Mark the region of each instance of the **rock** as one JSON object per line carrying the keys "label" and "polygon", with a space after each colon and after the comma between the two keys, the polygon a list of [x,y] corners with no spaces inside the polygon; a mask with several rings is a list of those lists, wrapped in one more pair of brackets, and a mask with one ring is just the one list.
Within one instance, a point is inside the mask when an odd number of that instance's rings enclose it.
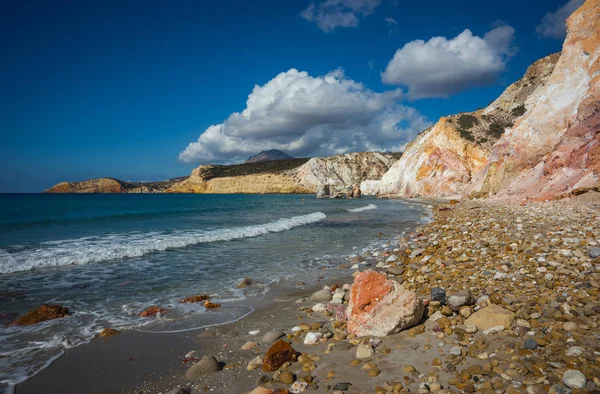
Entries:
{"label": "rock", "polygon": [[215,303],[209,302],[211,301],[207,301],[204,303],[204,307],[207,309],[215,309],[221,307],[221,304]]}
{"label": "rock", "polygon": [[533,338],[529,338],[525,340],[524,343],[523,347],[526,349],[530,349],[532,350],[537,348],[538,347],[538,343]]}
{"label": "rock", "polygon": [[372,357],[374,355],[374,351],[372,346],[371,345],[368,341],[363,341],[358,344],[356,351],[356,358],[360,359],[364,359]]}
{"label": "rock", "polygon": [[405,271],[405,269],[401,267],[389,267],[385,269],[385,272],[391,275],[397,276],[401,276]]}
{"label": "rock", "polygon": [[348,382],[340,382],[342,383],[337,383],[333,388],[333,390],[346,391],[350,390],[350,388],[352,385],[352,383]]}
{"label": "rock", "polygon": [[329,184],[324,184],[320,190],[318,192],[316,196],[316,198],[328,198],[331,194],[331,192]]}
{"label": "rock", "polygon": [[568,331],[572,331],[576,329],[577,328],[577,324],[574,322],[566,322],[564,323],[563,324],[563,330]]}
{"label": "rock", "polygon": [[165,309],[161,308],[157,306],[150,306],[139,314],[139,316],[144,317],[151,317],[153,316],[166,314],[168,311]]}
{"label": "rock", "polygon": [[317,313],[321,313],[326,311],[327,310],[327,306],[325,304],[321,303],[317,303],[312,307],[312,311]]}
{"label": "rock", "polygon": [[10,324],[20,326],[36,324],[45,321],[63,317],[69,315],[69,309],[60,305],[56,304],[44,304],[39,307],[19,317]]}
{"label": "rock", "polygon": [[281,383],[288,384],[293,384],[295,380],[295,378],[294,374],[290,371],[283,371],[279,376],[279,380]]}
{"label": "rock", "polygon": [[[243,350],[250,350],[256,348],[258,345],[258,343],[254,341],[248,341],[240,348]],[[261,363],[262,365],[262,360]]]}
{"label": "rock", "polygon": [[499,333],[503,331],[505,329],[503,325],[497,325],[499,326],[495,326],[485,329],[483,332],[484,335],[489,335]]}
{"label": "rock", "polygon": [[327,302],[331,301],[332,297],[332,292],[328,289],[323,289],[318,291],[317,291],[311,295],[309,299],[310,301],[319,302]]}
{"label": "rock", "polygon": [[414,292],[405,289],[395,281],[388,280],[386,276],[371,270],[366,271],[356,274],[351,292],[347,311],[348,321],[348,331],[357,336],[385,336],[395,331],[399,331],[417,324],[421,320],[424,310],[424,305]]}
{"label": "rock", "polygon": [[447,300],[447,305],[451,308],[453,312],[458,312],[462,306],[468,305],[472,305],[474,301],[470,290],[465,290],[452,294]]}
{"label": "rock", "polygon": [[102,330],[99,335],[101,337],[109,337],[117,335],[121,332],[120,331],[112,328],[106,328]]}
{"label": "rock", "polygon": [[346,316],[347,309],[347,305],[339,304],[328,304],[327,309],[328,312],[332,313],[337,321],[346,321],[347,319],[347,314]]}
{"label": "rock", "polygon": [[196,295],[184,298],[179,301],[181,303],[193,303],[205,301],[210,299],[210,296],[204,294],[202,295]]}
{"label": "rock", "polygon": [[235,288],[239,289],[246,288],[253,284],[253,281],[249,278],[241,278],[235,286]]}
{"label": "rock", "polygon": [[195,380],[204,375],[216,372],[221,370],[222,368],[218,361],[216,360],[214,356],[205,356],[202,360],[195,364],[190,367],[185,374],[185,377],[190,380]]}
{"label": "rock", "polygon": [[553,384],[549,389],[548,393],[551,394],[571,394],[572,392],[570,389],[561,384]]}
{"label": "rock", "polygon": [[273,394],[273,391],[269,389],[259,386],[252,390],[249,394]]}
{"label": "rock", "polygon": [[306,336],[304,342],[305,345],[311,345],[318,344],[323,335],[321,332],[310,332],[306,334]]}
{"label": "rock", "polygon": [[600,247],[591,247],[589,250],[589,256],[593,259],[600,257]]}
{"label": "rock", "polygon": [[285,362],[292,362],[296,360],[296,351],[285,341],[281,339],[274,343],[264,356],[263,365],[263,371],[268,372],[273,372],[280,368]]}
{"label": "rock", "polygon": [[260,332],[260,330],[253,330],[249,331],[249,334],[255,336],[253,335],[258,335]]}
{"label": "rock", "polygon": [[456,356],[461,356],[462,354],[462,350],[459,346],[455,346],[451,348],[449,353]]}
{"label": "rock", "polygon": [[446,302],[446,293],[445,289],[435,287],[431,289],[431,293],[430,297],[431,301],[438,301],[442,303],[442,304]]}
{"label": "rock", "polygon": [[480,330],[484,331],[497,326],[502,326],[506,329],[509,329],[516,317],[514,313],[494,304],[481,309],[473,314],[465,321],[465,325],[474,325]]}
{"label": "rock", "polygon": [[269,343],[273,342],[282,337],[285,335],[281,330],[273,330],[266,333],[262,336],[260,341],[263,343]]}
{"label": "rock", "polygon": [[299,393],[304,391],[308,388],[308,384],[307,382],[303,382],[295,381],[290,388],[289,392],[293,394]]}
{"label": "rock", "polygon": [[586,384],[586,379],[583,373],[577,370],[570,369],[566,371],[563,375],[562,379],[564,384],[568,387],[574,389],[583,389]]}
{"label": "rock", "polygon": [[261,356],[257,356],[248,363],[247,370],[250,371],[254,370],[262,366],[263,364],[263,359]]}

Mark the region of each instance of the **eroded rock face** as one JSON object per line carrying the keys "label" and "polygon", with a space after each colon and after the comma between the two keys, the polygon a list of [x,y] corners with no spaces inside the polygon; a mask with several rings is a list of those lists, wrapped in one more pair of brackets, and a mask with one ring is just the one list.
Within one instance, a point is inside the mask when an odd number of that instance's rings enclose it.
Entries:
{"label": "eroded rock face", "polygon": [[378,191],[381,195],[412,197],[422,196],[443,197],[457,197],[465,194],[476,174],[484,170],[489,160],[493,146],[507,128],[512,126],[515,120],[527,113],[535,105],[526,100],[541,86],[548,80],[560,55],[554,54],[539,60],[529,67],[523,78],[508,87],[500,97],[483,110],[443,117],[431,128],[421,133],[406,149],[400,160],[393,164],[389,171],[382,177]]}
{"label": "eroded rock face", "polygon": [[300,185],[310,190],[314,193],[322,190],[325,185],[329,185],[331,193],[345,193],[356,184],[360,185],[362,181],[373,179],[380,179],[390,167],[401,155],[397,153],[359,152],[320,158],[312,158],[305,164],[300,167],[291,174]]}
{"label": "eroded rock face", "polygon": [[401,285],[394,281],[388,280],[386,276],[371,270],[367,270],[356,275],[351,293],[347,311],[348,323],[348,331],[358,336],[385,336],[396,331],[402,330],[418,323],[423,316],[424,308],[423,302],[417,298],[416,293],[404,289]]}
{"label": "eroded rock face", "polygon": [[45,191],[47,193],[124,193],[125,189],[122,183],[117,180],[109,178],[101,178],[80,182],[62,182]]}
{"label": "eroded rock face", "polygon": [[560,58],[547,83],[536,90],[527,100],[527,105],[532,108],[526,115],[519,119],[513,128],[494,146],[490,162],[477,177],[471,190],[484,194],[494,194],[500,197],[545,199],[560,197],[575,189],[598,187],[600,177],[600,0],[588,0],[567,20],[568,32]]}
{"label": "eroded rock face", "polygon": [[63,317],[69,315],[69,309],[60,305],[54,304],[43,304],[43,305],[17,318],[11,325],[17,325],[19,326],[36,324],[45,321]]}

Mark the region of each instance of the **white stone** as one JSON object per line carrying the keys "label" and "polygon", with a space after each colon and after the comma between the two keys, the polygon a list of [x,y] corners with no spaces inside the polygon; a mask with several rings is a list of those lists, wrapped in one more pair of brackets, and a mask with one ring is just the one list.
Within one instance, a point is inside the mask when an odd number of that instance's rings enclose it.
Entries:
{"label": "white stone", "polygon": [[250,333],[248,334],[253,335],[258,335],[260,332],[260,330],[253,330],[248,332]]}
{"label": "white stone", "polygon": [[576,370],[567,370],[563,375],[563,382],[567,387],[575,389],[583,389],[586,384],[586,379],[584,375],[580,371]]}
{"label": "white stone", "polygon": [[327,310],[327,306],[325,304],[321,303],[317,303],[312,307],[312,311],[317,313],[321,313]]}
{"label": "white stone", "polygon": [[304,342],[305,345],[313,345],[319,343],[319,341],[323,336],[324,335],[320,332],[310,332],[306,334],[306,336]]}
{"label": "white stone", "polygon": [[484,334],[486,335],[495,334],[504,331],[504,326],[500,325],[499,326],[495,326],[483,331]]}

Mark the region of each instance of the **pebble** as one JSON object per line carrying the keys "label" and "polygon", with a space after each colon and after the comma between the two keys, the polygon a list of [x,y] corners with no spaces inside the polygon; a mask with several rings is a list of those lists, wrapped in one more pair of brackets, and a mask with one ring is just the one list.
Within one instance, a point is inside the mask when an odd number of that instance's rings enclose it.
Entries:
{"label": "pebble", "polygon": [[451,348],[449,353],[456,356],[460,356],[462,355],[462,351],[460,347],[459,346],[455,346]]}
{"label": "pebble", "polygon": [[374,351],[373,348],[369,342],[364,343],[366,342],[363,341],[358,344],[356,351],[356,358],[360,359],[364,359],[372,357],[374,355]]}
{"label": "pebble", "polygon": [[523,348],[532,350],[537,348],[538,346],[538,344],[536,340],[532,338],[527,338],[524,342]]}
{"label": "pebble", "polygon": [[248,334],[253,335],[258,335],[260,332],[260,330],[253,330],[248,332],[250,333]]}
{"label": "pebble", "polygon": [[273,342],[282,337],[285,335],[281,330],[273,330],[264,334],[261,338],[261,342],[264,343],[269,343]]}
{"label": "pebble", "polygon": [[584,375],[579,371],[570,369],[565,372],[562,379],[564,384],[569,388],[578,389],[583,389],[586,384],[586,379]]}
{"label": "pebble", "polygon": [[306,336],[304,342],[305,345],[311,345],[318,344],[323,335],[321,332],[310,332],[306,334]]}
{"label": "pebble", "polygon": [[332,295],[331,290],[327,289],[324,289],[317,291],[311,295],[309,299],[310,301],[319,302],[327,302],[331,301],[332,297]]}
{"label": "pebble", "polygon": [[216,372],[221,370],[222,368],[221,366],[214,356],[205,356],[202,360],[195,364],[190,367],[186,372],[185,377],[190,380],[194,380],[198,378],[203,375]]}

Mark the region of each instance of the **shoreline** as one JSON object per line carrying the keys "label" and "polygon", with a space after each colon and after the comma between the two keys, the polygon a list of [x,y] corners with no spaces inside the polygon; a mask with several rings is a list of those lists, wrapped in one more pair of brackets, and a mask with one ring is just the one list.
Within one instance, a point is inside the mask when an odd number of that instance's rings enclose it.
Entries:
{"label": "shoreline", "polygon": [[[429,302],[425,317],[416,327],[381,338],[382,343],[369,360],[356,359],[357,341],[330,312],[317,313],[310,309],[317,303],[304,297],[324,286],[352,284],[352,277],[323,278],[301,289],[278,287],[268,298],[277,302],[262,305],[251,314],[235,323],[210,328],[196,333],[167,334],[159,344],[155,334],[125,333],[73,349],[37,375],[16,387],[16,393],[39,393],[62,380],[61,393],[80,391],[72,382],[64,382],[84,359],[90,360],[77,373],[87,392],[161,392],[186,393],[176,388],[189,388],[193,392],[249,392],[257,387],[289,389],[291,384],[278,382],[276,374],[247,370],[248,361],[265,354],[271,344],[259,340],[262,335],[272,329],[283,330],[295,350],[308,357],[287,367],[297,381],[304,381],[316,392],[481,392],[570,392],[563,381],[567,370],[578,370],[585,378],[584,386],[576,392],[593,392],[600,389],[600,328],[600,257],[592,257],[591,250],[600,243],[600,205],[597,201],[575,200],[525,204],[488,201],[439,202],[433,209],[433,221],[417,228],[408,236],[397,236],[398,242],[371,258],[370,268],[385,273],[388,265],[403,269],[388,276],[426,300],[433,286],[444,288],[448,295],[469,289],[474,301],[456,313]],[[490,311],[493,304],[515,315],[507,329],[489,333],[465,331],[465,319],[480,311]],[[225,369],[190,381],[183,376],[192,364],[180,362],[190,350],[196,350],[199,357],[210,354],[225,365]],[[302,323],[321,325],[315,330],[332,333],[330,338],[317,345],[305,345],[303,341],[307,332],[291,330]],[[399,259],[391,264],[376,264],[392,253]],[[258,346],[250,351],[240,349],[247,341],[258,341]],[[135,348],[140,355],[130,362],[122,359]],[[102,377],[102,364],[113,371]],[[96,353],[103,363],[88,359]],[[260,335],[252,336],[248,331],[260,329]],[[118,364],[128,366],[120,372]]]}

